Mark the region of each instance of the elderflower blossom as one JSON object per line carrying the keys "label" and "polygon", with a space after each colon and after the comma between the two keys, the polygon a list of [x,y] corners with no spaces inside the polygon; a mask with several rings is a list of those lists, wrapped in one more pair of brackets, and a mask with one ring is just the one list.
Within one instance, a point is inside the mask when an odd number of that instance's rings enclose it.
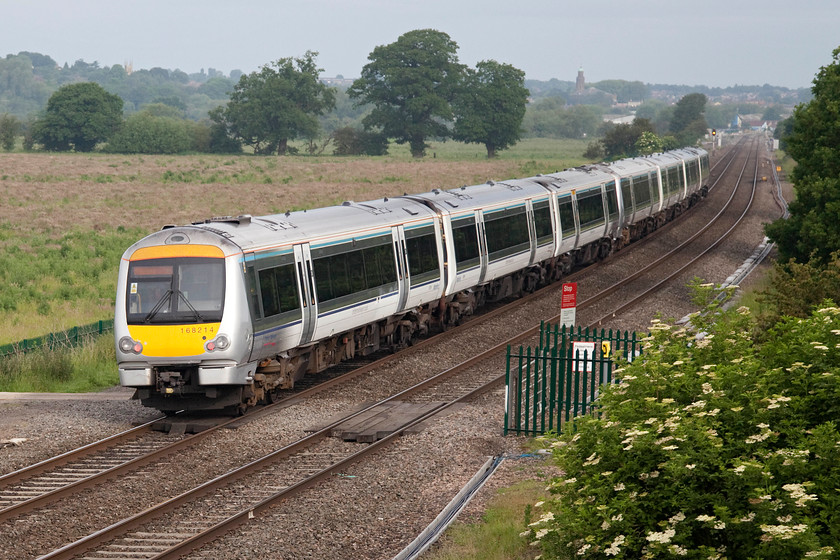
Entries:
{"label": "elderflower blossom", "polygon": [[798,534],[805,532],[808,528],[808,526],[804,524],[800,524],[792,526],[783,524],[777,525],[769,525],[765,524],[760,526],[761,531],[764,533],[761,540],[766,542],[778,538],[783,540],[787,540],[792,538]]}
{"label": "elderflower blossom", "polygon": [[684,407],[685,408],[682,409],[687,411],[696,408],[701,408],[705,407],[706,403],[706,401],[700,400],[698,400]]}
{"label": "elderflower blossom", "polygon": [[666,544],[670,542],[671,538],[675,536],[675,529],[670,528],[662,532],[651,532],[646,536],[646,540],[650,542]]}
{"label": "elderflower blossom", "polygon": [[624,544],[625,540],[625,535],[618,535],[607,549],[605,549],[605,554],[608,556],[612,556],[617,555],[620,551],[619,549],[620,545]]}
{"label": "elderflower blossom", "polygon": [[785,466],[789,466],[794,465],[796,461],[804,463],[808,461],[810,454],[810,450],[784,449],[780,449],[775,452],[775,454],[785,458],[783,464]]}
{"label": "elderflower blossom", "polygon": [[790,494],[790,498],[794,500],[797,507],[805,507],[805,502],[810,501],[817,501],[818,499],[817,495],[813,494],[807,494],[805,490],[805,485],[801,484],[785,484],[782,488]]}
{"label": "elderflower blossom", "polygon": [[764,423],[756,425],[763,431],[761,433],[750,436],[744,441],[749,444],[760,442],[765,440],[769,438],[772,433],[769,429],[769,425]]}
{"label": "elderflower blossom", "polygon": [[715,516],[705,515],[706,514],[701,514],[696,517],[696,520],[702,522],[707,522],[715,520],[716,518]]}
{"label": "elderflower blossom", "polygon": [[593,453],[593,454],[589,456],[583,464],[582,466],[587,466],[596,465],[600,462],[601,458],[597,457],[597,453]]}
{"label": "elderflower blossom", "polygon": [[553,512],[547,512],[541,516],[541,518],[536,521],[529,524],[529,526],[536,526],[554,520],[554,516]]}
{"label": "elderflower blossom", "polygon": [[679,545],[673,544],[669,546],[669,548],[670,552],[675,555],[684,556],[688,555],[687,554],[687,550]]}

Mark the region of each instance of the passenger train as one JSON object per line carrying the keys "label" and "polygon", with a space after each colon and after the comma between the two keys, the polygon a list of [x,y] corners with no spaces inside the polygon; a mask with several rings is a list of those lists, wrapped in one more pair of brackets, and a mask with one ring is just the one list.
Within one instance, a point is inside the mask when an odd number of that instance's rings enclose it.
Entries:
{"label": "passenger train", "polygon": [[659,227],[705,196],[709,171],[709,154],[700,148],[685,148],[659,154],[569,169],[551,174],[356,203],[276,215],[215,218],[185,226],[168,226],[130,246],[121,259],[115,310],[115,344],[121,385],[134,388],[142,404],[167,412],[202,409],[237,412],[273,398],[308,373],[320,372],[340,361],[386,348],[396,349],[433,330],[456,324],[482,304],[527,292],[561,278],[576,266],[599,260]]}

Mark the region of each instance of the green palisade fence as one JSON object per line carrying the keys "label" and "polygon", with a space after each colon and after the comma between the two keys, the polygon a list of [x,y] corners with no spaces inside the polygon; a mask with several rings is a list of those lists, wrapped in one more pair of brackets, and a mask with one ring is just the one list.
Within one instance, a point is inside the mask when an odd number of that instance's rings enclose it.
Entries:
{"label": "green palisade fence", "polygon": [[25,353],[44,348],[51,350],[62,348],[68,348],[80,346],[94,337],[113,331],[114,324],[113,320],[104,320],[86,325],[73,327],[67,330],[48,334],[37,338],[23,340],[16,343],[0,346],[0,357],[16,354]]}
{"label": "green palisade fence", "polygon": [[537,435],[552,431],[560,431],[565,423],[581,415],[596,412],[599,386],[613,383],[614,360],[617,355],[631,360],[642,352],[635,333],[585,329],[542,324],[540,330],[540,344],[536,347],[519,347],[518,351],[507,349],[505,434]]}

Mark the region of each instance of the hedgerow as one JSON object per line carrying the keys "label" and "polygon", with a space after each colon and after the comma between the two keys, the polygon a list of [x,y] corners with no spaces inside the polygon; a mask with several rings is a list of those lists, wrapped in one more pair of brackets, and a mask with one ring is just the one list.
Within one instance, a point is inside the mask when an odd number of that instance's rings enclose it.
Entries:
{"label": "hedgerow", "polygon": [[753,320],[747,308],[693,316],[694,331],[657,320],[644,342],[644,358],[622,365],[616,373],[621,382],[602,390],[600,415],[581,418],[566,432],[544,438],[564,475],[550,480],[551,499],[539,504],[541,516],[522,534],[542,549],[542,558],[637,558],[746,559],[834,558],[840,546],[840,437],[837,426],[840,398],[840,309],[829,301],[805,319],[785,319],[772,329],[760,345],[752,340]]}

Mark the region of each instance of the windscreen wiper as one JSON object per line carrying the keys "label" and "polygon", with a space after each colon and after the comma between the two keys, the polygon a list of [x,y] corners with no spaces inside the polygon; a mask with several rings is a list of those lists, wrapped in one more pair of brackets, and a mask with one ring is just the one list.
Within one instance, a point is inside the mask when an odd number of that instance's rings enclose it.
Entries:
{"label": "windscreen wiper", "polygon": [[196,309],[189,301],[185,295],[179,290],[175,291],[178,295],[189,308],[194,315],[195,319],[201,322],[205,321],[200,313]]}
{"label": "windscreen wiper", "polygon": [[144,323],[149,324],[152,319],[163,307],[165,303],[167,303],[170,297],[174,292],[172,289],[168,289],[161,298],[149,312],[144,319]]}

